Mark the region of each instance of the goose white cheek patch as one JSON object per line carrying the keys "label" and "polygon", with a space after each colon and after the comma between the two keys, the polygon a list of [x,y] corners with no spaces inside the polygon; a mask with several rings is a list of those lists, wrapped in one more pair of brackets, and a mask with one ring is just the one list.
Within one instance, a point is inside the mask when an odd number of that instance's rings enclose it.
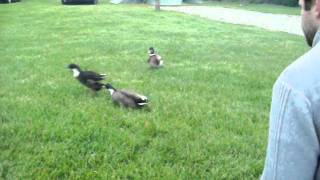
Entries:
{"label": "goose white cheek patch", "polygon": [[77,69],[72,69],[73,73],[74,78],[75,77],[78,77],[80,73]]}
{"label": "goose white cheek patch", "polygon": [[110,93],[110,95],[113,95],[114,91],[113,89],[108,89],[108,90]]}

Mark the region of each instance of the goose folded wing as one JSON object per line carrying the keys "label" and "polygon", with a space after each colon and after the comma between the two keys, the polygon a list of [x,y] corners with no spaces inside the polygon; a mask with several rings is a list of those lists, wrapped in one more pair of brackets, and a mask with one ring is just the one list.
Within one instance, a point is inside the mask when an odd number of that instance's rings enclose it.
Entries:
{"label": "goose folded wing", "polygon": [[95,81],[99,81],[103,80],[105,75],[96,73],[91,71],[85,71],[84,73],[83,71],[83,76],[87,78],[88,79],[94,80]]}
{"label": "goose folded wing", "polygon": [[125,90],[121,90],[121,93],[127,97],[134,100],[136,103],[146,103],[148,101],[147,97],[144,96],[130,91]]}
{"label": "goose folded wing", "polygon": [[95,90],[100,90],[104,85],[102,83],[89,79],[86,81],[87,88],[88,87]]}

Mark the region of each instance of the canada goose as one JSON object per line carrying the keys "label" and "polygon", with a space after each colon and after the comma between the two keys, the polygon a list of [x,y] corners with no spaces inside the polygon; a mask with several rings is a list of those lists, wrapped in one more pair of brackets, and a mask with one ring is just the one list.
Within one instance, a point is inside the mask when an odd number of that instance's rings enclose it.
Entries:
{"label": "canada goose", "polygon": [[106,89],[109,91],[113,101],[121,106],[126,107],[136,108],[140,108],[147,104],[148,104],[148,98],[144,96],[131,91],[125,90],[118,90],[116,89],[109,83],[105,85]]}
{"label": "canada goose", "polygon": [[81,83],[95,92],[100,90],[103,88],[104,84],[100,83],[99,81],[103,80],[105,75],[107,74],[100,74],[90,71],[82,71],[78,65],[74,64],[70,64],[66,67],[73,71],[73,76],[77,79],[78,79],[80,83]]}
{"label": "canada goose", "polygon": [[158,68],[163,66],[163,61],[160,55],[156,54],[156,53],[153,47],[150,47],[148,52],[149,56],[148,61],[147,61],[149,64],[151,68]]}

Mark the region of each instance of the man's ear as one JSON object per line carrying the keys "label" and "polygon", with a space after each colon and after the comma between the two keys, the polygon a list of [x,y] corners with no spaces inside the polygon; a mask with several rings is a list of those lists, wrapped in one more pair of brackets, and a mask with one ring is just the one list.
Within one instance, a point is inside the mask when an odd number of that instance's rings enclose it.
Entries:
{"label": "man's ear", "polygon": [[315,6],[314,4],[315,8],[315,13],[317,14],[315,14],[317,19],[320,20],[320,0],[315,0]]}

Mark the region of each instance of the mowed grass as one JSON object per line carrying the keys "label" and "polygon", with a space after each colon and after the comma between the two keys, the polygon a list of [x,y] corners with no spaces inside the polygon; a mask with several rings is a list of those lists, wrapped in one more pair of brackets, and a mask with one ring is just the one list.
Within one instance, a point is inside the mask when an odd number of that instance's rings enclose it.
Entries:
{"label": "mowed grass", "polygon": [[[106,0],[95,6],[61,6],[59,1],[25,0],[20,3],[0,5],[0,124],[0,179],[177,179],[256,179],[260,176],[263,166],[267,141],[268,119],[272,85],[282,69],[307,50],[303,37],[267,31],[252,27],[231,25],[171,12],[154,12],[151,8],[141,5],[110,5]],[[132,89],[149,97],[150,101],[150,110],[136,110],[119,108],[112,103],[109,94],[104,91],[95,97],[76,81],[65,67],[69,63],[77,63],[84,69],[88,69],[108,74],[108,79],[104,82],[110,82],[117,88]],[[149,70],[147,63],[147,49],[153,45],[165,60],[165,67],[158,70]]]}
{"label": "mowed grass", "polygon": [[279,5],[269,4],[264,4],[248,3],[243,0],[243,3],[240,4],[240,2],[233,2],[215,1],[205,2],[205,1],[201,4],[198,5],[209,6],[215,6],[228,8],[239,9],[247,10],[251,11],[255,11],[265,13],[279,14],[296,15],[300,15],[300,7],[291,7]]}

